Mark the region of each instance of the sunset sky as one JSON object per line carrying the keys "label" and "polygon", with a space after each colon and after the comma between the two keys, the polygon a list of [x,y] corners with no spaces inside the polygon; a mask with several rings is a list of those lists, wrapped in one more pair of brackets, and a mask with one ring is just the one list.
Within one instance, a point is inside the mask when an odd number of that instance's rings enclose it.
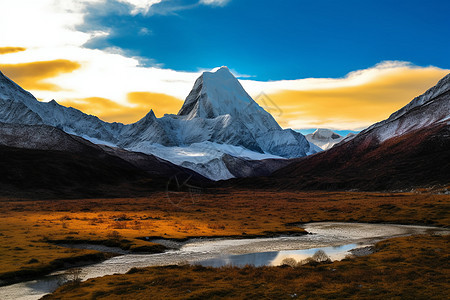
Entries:
{"label": "sunset sky", "polygon": [[224,65],[228,66],[251,96],[272,113],[282,127],[295,129],[326,128],[345,130],[358,130],[385,118],[433,85],[450,71],[450,17],[450,1],[350,0],[282,0],[278,1],[250,0],[13,0],[0,2],[0,71],[34,94],[41,101],[55,100],[64,105],[74,107],[107,121],[130,123],[139,120],[152,108],[158,117],[168,113],[177,113],[195,80],[202,72]]}

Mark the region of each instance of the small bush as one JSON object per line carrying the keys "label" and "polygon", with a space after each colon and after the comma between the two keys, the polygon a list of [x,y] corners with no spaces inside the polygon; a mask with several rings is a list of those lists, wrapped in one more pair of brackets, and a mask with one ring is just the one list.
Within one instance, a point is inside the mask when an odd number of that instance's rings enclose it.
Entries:
{"label": "small bush", "polygon": [[27,263],[28,264],[38,263],[40,261],[38,259],[34,258],[30,259]]}
{"label": "small bush", "polygon": [[112,228],[117,229],[126,229],[127,227],[127,223],[125,222],[115,222],[112,226]]}
{"label": "small bush", "polygon": [[107,234],[107,238],[117,240],[122,238],[121,234],[117,231],[113,231]]}
{"label": "small bush", "polygon": [[141,269],[134,267],[130,269],[126,274],[133,274],[137,273],[142,272],[142,269]]}
{"label": "small bush", "polygon": [[103,223],[104,221],[103,219],[93,218],[89,221],[89,223],[87,224],[94,226],[98,224],[99,223]]}
{"label": "small bush", "polygon": [[131,221],[132,219],[132,218],[127,216],[126,214],[122,214],[114,218],[114,221]]}
{"label": "small bush", "polygon": [[71,268],[73,269],[69,269],[65,274],[65,276],[67,280],[65,287],[66,291],[67,289],[70,290],[76,288],[79,286],[82,280],[81,275],[81,269],[79,268]]}
{"label": "small bush", "polygon": [[294,268],[294,267],[298,266],[299,263],[293,258],[284,258],[282,261],[282,266],[289,266]]}
{"label": "small bush", "polygon": [[331,260],[327,254],[322,250],[318,250],[312,257],[313,260],[317,262],[331,262]]}
{"label": "small bush", "polygon": [[100,297],[108,295],[109,294],[105,291],[101,291],[102,290],[98,291],[95,291],[92,295],[92,299],[96,299]]}
{"label": "small bush", "polygon": [[137,221],[134,221],[133,226],[132,224],[132,229],[135,230],[141,230],[142,227],[141,222]]}
{"label": "small bush", "polygon": [[226,228],[225,225],[221,224],[209,224],[208,227],[210,229],[217,230],[221,229],[219,230],[224,230]]}

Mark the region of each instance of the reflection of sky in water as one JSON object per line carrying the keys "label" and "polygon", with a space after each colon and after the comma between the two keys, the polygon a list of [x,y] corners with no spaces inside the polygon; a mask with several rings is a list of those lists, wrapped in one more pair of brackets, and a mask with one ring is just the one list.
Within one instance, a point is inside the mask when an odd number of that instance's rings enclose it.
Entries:
{"label": "reflection of sky in water", "polygon": [[331,260],[341,260],[349,253],[348,251],[357,247],[355,243],[341,246],[333,247],[314,248],[302,250],[276,251],[268,252],[252,253],[240,255],[226,255],[197,262],[204,266],[218,267],[227,265],[240,266],[250,265],[257,266],[266,266],[264,265],[276,266],[281,265],[283,260],[287,258],[294,258],[297,262],[313,256],[317,251],[322,250],[329,256]]}
{"label": "reflection of sky in water", "polygon": [[[66,278],[63,276],[56,276],[50,275],[37,280],[28,281],[28,282],[14,284],[6,287],[0,287],[0,299],[5,300],[14,300],[18,299],[25,300],[33,300],[40,299],[44,295],[56,289],[62,284],[66,282]],[[12,290],[12,293],[3,293],[1,289],[7,289],[7,288]]]}

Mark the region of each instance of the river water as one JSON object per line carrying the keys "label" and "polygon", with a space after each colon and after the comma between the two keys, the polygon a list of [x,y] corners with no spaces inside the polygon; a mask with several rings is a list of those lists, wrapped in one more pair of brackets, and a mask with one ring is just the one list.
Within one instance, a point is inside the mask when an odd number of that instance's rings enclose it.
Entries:
{"label": "river water", "polygon": [[[305,236],[249,239],[193,239],[178,245],[179,249],[157,254],[126,254],[112,258],[103,262],[83,267],[79,275],[83,280],[118,273],[123,274],[133,267],[140,267],[179,264],[198,264],[217,267],[225,265],[231,265],[242,266],[247,264],[258,266],[269,265],[273,266],[280,265],[285,258],[293,258],[298,261],[312,256],[319,250],[324,251],[331,260],[340,260],[350,253],[351,249],[365,247],[387,238],[433,232],[444,234],[449,234],[449,230],[432,227],[380,224],[322,222],[303,224],[301,227],[311,234]],[[0,299],[4,300],[15,299],[38,299],[44,295],[52,292],[60,285],[70,278],[70,270],[64,270],[36,280],[18,283],[0,288]],[[171,245],[178,244],[168,241],[159,240],[155,242],[167,243]]]}

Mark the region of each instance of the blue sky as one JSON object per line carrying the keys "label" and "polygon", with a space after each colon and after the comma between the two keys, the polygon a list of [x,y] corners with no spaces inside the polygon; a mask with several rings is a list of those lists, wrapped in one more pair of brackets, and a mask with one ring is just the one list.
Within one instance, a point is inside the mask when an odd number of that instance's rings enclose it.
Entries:
{"label": "blue sky", "polygon": [[83,25],[87,28],[109,28],[111,35],[90,41],[87,47],[103,49],[109,47],[117,47],[148,59],[147,64],[158,64],[162,67],[181,71],[195,71],[226,65],[241,74],[251,75],[254,80],[274,80],[316,77],[341,77],[354,70],[364,69],[386,60],[407,61],[419,66],[433,65],[443,68],[450,68],[450,59],[448,53],[450,49],[449,29],[450,25],[450,1],[409,1],[379,0],[375,1],[347,0],[343,1],[321,0],[270,1],[264,0],[232,0],[223,6],[200,5],[195,1],[173,1],[167,0],[152,6],[147,14],[130,15],[126,13],[126,4],[109,1],[113,9],[105,10],[104,5],[91,7]]}
{"label": "blue sky", "polygon": [[[360,131],[348,130],[332,130],[336,133],[340,135],[345,137],[346,136],[350,133],[357,133]],[[309,133],[313,133],[317,130],[315,128],[311,128],[309,129],[302,129],[296,130],[299,132],[303,134],[304,135],[311,134]]]}
{"label": "blue sky", "polygon": [[197,78],[203,72],[225,65],[236,75],[247,92],[258,102],[258,95],[265,94],[276,107],[274,117],[283,128],[303,129],[328,128],[336,130],[360,130],[386,118],[431,87],[450,71],[450,33],[450,0],[407,1],[391,0],[281,0],[277,1],[257,0],[16,0],[0,2],[0,70],[42,101],[55,100],[64,105],[71,106],[110,122],[132,123],[142,118],[152,109],[159,118],[167,113],[177,113]]}

